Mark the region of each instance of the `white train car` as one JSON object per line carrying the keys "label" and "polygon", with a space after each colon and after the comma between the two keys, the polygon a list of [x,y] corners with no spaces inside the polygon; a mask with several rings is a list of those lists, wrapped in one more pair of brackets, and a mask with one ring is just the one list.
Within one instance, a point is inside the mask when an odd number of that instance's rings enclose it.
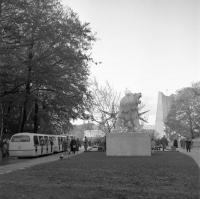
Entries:
{"label": "white train car", "polygon": [[18,133],[13,135],[10,140],[9,145],[9,154],[10,156],[21,157],[33,157],[45,155],[63,151],[62,143],[66,136],[60,135],[51,135],[41,134],[29,133],[25,132],[23,133]]}
{"label": "white train car", "polygon": [[64,140],[65,138],[66,140],[66,136],[64,135],[57,135],[55,136],[54,137],[54,152],[61,152],[65,149],[63,149],[63,144],[62,144]]}

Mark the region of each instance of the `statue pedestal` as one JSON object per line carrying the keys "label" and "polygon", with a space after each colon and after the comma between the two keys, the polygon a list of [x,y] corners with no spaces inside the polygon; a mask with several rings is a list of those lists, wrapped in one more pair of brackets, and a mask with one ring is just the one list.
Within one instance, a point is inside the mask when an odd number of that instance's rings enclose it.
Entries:
{"label": "statue pedestal", "polygon": [[149,134],[141,132],[136,132],[132,133],[111,133],[107,135],[106,136],[106,155],[109,156],[151,156],[151,139]]}

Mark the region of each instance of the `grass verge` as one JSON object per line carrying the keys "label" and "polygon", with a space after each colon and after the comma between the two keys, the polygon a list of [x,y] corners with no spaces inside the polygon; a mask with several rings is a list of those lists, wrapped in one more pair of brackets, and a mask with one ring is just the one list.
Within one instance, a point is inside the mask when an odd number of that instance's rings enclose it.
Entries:
{"label": "grass verge", "polygon": [[199,199],[199,169],[195,162],[189,157],[178,152],[158,152],[149,157],[108,157],[102,152],[88,152],[74,157],[32,167],[27,169],[5,174],[0,176],[0,198],[5,199],[20,199],[24,198],[29,199],[84,199],[141,199],[139,198],[146,199]]}

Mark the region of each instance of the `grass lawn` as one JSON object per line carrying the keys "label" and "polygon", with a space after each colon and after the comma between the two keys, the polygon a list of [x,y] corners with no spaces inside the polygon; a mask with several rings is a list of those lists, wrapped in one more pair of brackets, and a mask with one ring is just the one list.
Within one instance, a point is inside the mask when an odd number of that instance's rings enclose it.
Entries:
{"label": "grass lawn", "polygon": [[178,152],[157,152],[150,157],[106,157],[105,153],[101,152],[88,152],[68,159],[61,160],[54,162],[32,167],[27,169],[13,172],[8,174],[0,175],[0,199],[7,199],[69,199],[135,199],[199,199],[199,168],[191,158]]}

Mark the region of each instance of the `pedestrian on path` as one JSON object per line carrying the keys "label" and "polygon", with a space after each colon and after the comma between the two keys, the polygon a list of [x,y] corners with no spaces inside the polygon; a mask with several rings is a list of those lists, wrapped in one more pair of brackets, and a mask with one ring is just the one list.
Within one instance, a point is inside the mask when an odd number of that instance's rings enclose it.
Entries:
{"label": "pedestrian on path", "polygon": [[0,146],[2,154],[2,158],[8,158],[9,156],[9,140],[5,138],[1,141]]}
{"label": "pedestrian on path", "polygon": [[84,148],[85,152],[87,152],[88,144],[88,140],[86,136],[85,135],[84,142]]}
{"label": "pedestrian on path", "polygon": [[80,141],[78,137],[76,140],[76,151],[79,151],[80,145]]}
{"label": "pedestrian on path", "polygon": [[178,148],[178,142],[176,138],[173,143],[173,146],[176,148]]}
{"label": "pedestrian on path", "polygon": [[75,154],[77,147],[76,139],[73,137],[70,143],[71,151]]}
{"label": "pedestrian on path", "polygon": [[168,141],[166,137],[164,136],[163,136],[160,141],[162,146],[162,150],[165,151],[166,147],[167,145],[168,147]]}
{"label": "pedestrian on path", "polygon": [[186,142],[186,151],[189,152],[191,151],[191,145],[192,143],[190,139],[187,139]]}
{"label": "pedestrian on path", "polygon": [[175,152],[178,147],[178,142],[176,138],[173,142],[173,149]]}

